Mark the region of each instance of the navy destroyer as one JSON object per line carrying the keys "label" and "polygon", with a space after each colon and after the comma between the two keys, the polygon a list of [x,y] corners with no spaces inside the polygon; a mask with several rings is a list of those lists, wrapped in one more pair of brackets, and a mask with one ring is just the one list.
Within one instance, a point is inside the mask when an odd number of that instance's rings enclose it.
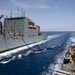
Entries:
{"label": "navy destroyer", "polygon": [[[22,47],[26,45],[32,44],[33,43],[38,42],[42,40],[46,39],[47,36],[41,33],[40,30],[40,26],[36,25],[35,24],[33,21],[28,18],[24,16],[19,16],[21,17],[16,17],[4,18],[4,24],[2,24],[1,20],[0,23],[0,53],[1,53],[15,49]],[[0,17],[0,20],[3,16],[2,14]]]}

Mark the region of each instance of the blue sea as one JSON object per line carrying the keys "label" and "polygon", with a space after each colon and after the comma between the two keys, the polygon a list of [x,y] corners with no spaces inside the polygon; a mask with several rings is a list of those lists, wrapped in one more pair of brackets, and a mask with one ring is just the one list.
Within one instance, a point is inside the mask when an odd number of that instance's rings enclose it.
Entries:
{"label": "blue sea", "polygon": [[[9,55],[2,60],[1,60],[0,61],[0,75],[52,75],[54,69],[57,68],[61,69],[61,65],[63,62],[64,55],[66,48],[69,43],[69,42],[73,41],[71,42],[75,42],[75,32],[42,32],[48,35],[47,39],[43,41],[45,41],[44,43],[42,40],[42,43],[37,45],[31,48],[34,49],[38,49],[34,51],[27,55],[26,53],[28,52],[25,52],[30,50],[31,49],[24,50],[14,54]],[[0,60],[1,58],[0,56]]]}

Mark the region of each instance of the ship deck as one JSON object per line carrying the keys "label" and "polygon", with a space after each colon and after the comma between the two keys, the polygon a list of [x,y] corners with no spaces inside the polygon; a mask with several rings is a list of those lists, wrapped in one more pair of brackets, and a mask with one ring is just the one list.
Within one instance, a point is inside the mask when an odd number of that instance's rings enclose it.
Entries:
{"label": "ship deck", "polygon": [[57,69],[55,70],[53,75],[75,75],[75,43],[71,43],[73,44],[69,44],[66,49],[64,57],[63,62],[61,66],[61,70],[59,69]]}
{"label": "ship deck", "polygon": [[[64,62],[62,65],[62,70],[64,70],[70,72],[71,75],[75,75],[75,62],[74,61],[75,59],[74,60],[75,57],[74,52],[75,54],[75,42],[73,46],[71,45],[73,44],[69,45],[68,49],[67,47],[67,52],[70,52],[70,62],[66,64]],[[72,58],[72,54],[74,57],[74,58]],[[73,48],[72,49],[72,47],[73,47]],[[66,55],[66,54],[65,53],[65,55]]]}
{"label": "ship deck", "polygon": [[73,75],[75,75],[75,69],[74,62],[72,60],[71,63],[65,64],[63,62],[62,66],[62,70],[68,71],[69,72]]}

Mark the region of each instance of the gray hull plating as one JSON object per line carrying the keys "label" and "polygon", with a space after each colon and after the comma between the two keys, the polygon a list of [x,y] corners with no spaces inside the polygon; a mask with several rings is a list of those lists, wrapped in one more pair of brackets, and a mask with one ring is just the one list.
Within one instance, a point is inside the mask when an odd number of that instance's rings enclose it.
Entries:
{"label": "gray hull plating", "polygon": [[1,42],[0,47],[0,53],[6,52],[6,51],[14,49],[19,47],[24,46],[28,44],[34,43],[42,40],[46,39],[46,35],[42,35],[44,34],[33,37],[23,37],[23,39],[20,37],[19,37],[16,39],[10,37],[8,33],[5,37],[2,35],[0,37],[0,44]]}

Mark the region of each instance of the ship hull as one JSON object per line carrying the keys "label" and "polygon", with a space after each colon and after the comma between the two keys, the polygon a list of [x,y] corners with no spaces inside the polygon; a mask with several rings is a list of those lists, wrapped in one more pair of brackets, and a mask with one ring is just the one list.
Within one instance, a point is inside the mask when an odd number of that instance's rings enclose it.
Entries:
{"label": "ship hull", "polygon": [[0,43],[1,41],[0,48],[0,53],[1,53],[12,50],[18,48],[29,45],[30,44],[38,42],[42,40],[45,40],[47,36],[42,34],[43,35],[40,35],[32,37],[26,37],[12,38],[10,37],[9,34],[5,36],[1,35],[3,36],[0,36]]}

